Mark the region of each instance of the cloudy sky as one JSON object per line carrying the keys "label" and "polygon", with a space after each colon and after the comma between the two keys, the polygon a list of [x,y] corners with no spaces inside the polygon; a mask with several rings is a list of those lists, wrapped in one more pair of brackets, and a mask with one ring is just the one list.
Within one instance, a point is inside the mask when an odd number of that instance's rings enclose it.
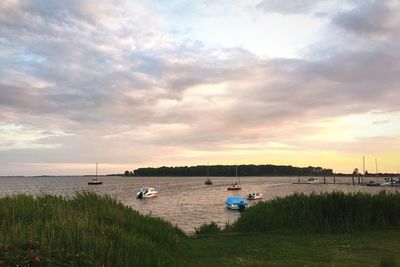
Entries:
{"label": "cloudy sky", "polygon": [[366,157],[367,170],[375,172],[374,158],[378,159],[379,172],[398,172],[400,165],[400,7],[399,1],[339,0],[205,0],[201,1],[175,0],[126,1],[122,0],[1,0],[0,5],[0,175],[81,174],[94,174],[95,162],[99,162],[101,173],[114,173],[145,166],[250,163],[329,167],[338,172],[351,172],[355,167],[362,168],[362,156]]}

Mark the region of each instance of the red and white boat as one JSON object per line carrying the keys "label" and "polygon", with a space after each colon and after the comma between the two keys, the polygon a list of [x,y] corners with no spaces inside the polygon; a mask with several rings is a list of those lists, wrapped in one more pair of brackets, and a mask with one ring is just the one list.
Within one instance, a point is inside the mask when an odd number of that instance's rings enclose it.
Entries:
{"label": "red and white boat", "polygon": [[237,170],[237,165],[236,168],[236,182],[227,188],[227,190],[241,190],[240,181],[240,180],[237,174],[238,173]]}

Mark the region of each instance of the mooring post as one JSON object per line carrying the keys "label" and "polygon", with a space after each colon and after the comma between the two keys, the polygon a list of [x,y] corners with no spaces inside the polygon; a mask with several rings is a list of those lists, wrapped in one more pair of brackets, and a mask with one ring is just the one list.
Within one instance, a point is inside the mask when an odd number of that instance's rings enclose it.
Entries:
{"label": "mooring post", "polygon": [[334,175],[333,179],[334,177],[334,184],[336,184],[336,180]]}
{"label": "mooring post", "polygon": [[352,176],[352,185],[355,185],[354,180],[354,176]]}
{"label": "mooring post", "polygon": [[324,184],[326,184],[326,180],[324,175]]}

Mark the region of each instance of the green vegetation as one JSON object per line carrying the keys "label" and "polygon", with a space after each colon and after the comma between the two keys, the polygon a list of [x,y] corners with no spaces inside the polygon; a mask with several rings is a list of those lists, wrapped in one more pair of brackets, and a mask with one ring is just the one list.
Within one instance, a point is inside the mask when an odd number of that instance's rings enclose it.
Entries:
{"label": "green vegetation", "polygon": [[400,231],[381,230],[383,231],[370,231],[359,233],[331,234],[280,234],[258,233],[225,233],[200,236],[191,240],[192,248],[191,260],[194,262],[191,266],[205,267],[214,266],[241,266],[245,267],[250,266],[258,267],[267,266],[355,266],[386,266],[391,267],[400,266],[399,248],[400,244]]}
{"label": "green vegetation", "polygon": [[0,256],[4,262],[9,261],[15,265],[30,266],[23,262],[39,260],[43,265],[104,266],[176,266],[183,265],[185,260],[182,252],[187,245],[187,238],[183,232],[161,219],[142,215],[125,206],[108,196],[100,196],[93,193],[81,193],[71,198],[67,198],[45,195],[34,198],[30,196],[20,195],[0,199],[0,216],[1,220],[0,237]]}
{"label": "green vegetation", "polygon": [[[208,168],[210,176],[236,176],[236,165],[213,165],[211,166],[194,166],[174,167],[144,168],[135,169],[133,173],[136,176],[205,176]],[[241,176],[326,176],[333,175],[332,169],[326,169],[319,167],[311,167],[311,166],[304,168],[290,166],[268,165],[238,165],[238,175]]]}
{"label": "green vegetation", "polygon": [[389,193],[383,192],[373,195],[365,193],[350,193],[334,192],[332,193],[326,193],[306,195],[302,194],[296,194],[282,198],[278,198],[265,202],[261,202],[245,211],[239,219],[233,224],[232,229],[239,232],[272,232],[274,233],[293,232],[335,233],[400,228],[400,193]]}
{"label": "green vegetation", "polygon": [[45,195],[36,198],[22,195],[0,198],[0,266],[104,266],[359,266],[400,266],[400,255],[397,250],[400,245],[400,193],[381,193],[376,195],[332,193],[306,196],[298,194],[258,204],[246,210],[237,222],[222,229],[215,223],[206,224],[198,228],[194,236],[188,237],[182,231],[161,219],[139,214],[108,196],[100,196],[93,193],[80,193],[73,197],[60,197]]}

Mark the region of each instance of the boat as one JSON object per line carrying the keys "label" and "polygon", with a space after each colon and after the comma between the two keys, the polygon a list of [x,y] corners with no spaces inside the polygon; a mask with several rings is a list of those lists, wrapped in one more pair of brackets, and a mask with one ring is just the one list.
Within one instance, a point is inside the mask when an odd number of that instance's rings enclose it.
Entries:
{"label": "boat", "polygon": [[246,207],[248,205],[242,197],[238,196],[228,196],[225,202],[227,208],[232,210],[236,210],[243,211]]}
{"label": "boat", "polygon": [[316,178],[308,178],[307,182],[305,183],[310,184],[319,184],[320,182],[320,180]]}
{"label": "boat", "polygon": [[88,184],[89,185],[99,185],[103,184],[103,182],[98,180],[97,179],[97,178],[93,179],[91,180],[93,181],[89,181]]}
{"label": "boat", "polygon": [[207,165],[207,179],[205,181],[205,185],[212,185],[212,181],[209,177],[209,168]]}
{"label": "boat", "polygon": [[384,178],[384,182],[383,182],[379,185],[384,186],[393,186],[395,184],[395,180],[392,178]]}
{"label": "boat", "polygon": [[240,181],[240,180],[237,173],[238,173],[237,170],[237,165],[236,168],[236,182],[227,188],[227,190],[241,190]]}
{"label": "boat", "polygon": [[380,186],[381,184],[380,183],[376,181],[370,180],[369,182],[364,185],[369,186]]}
{"label": "boat", "polygon": [[103,182],[99,180],[98,179],[98,164],[96,161],[96,178],[93,178],[91,182],[90,180],[88,183],[88,185],[99,185],[103,184]]}
{"label": "boat", "polygon": [[263,194],[261,193],[249,193],[247,199],[250,200],[258,200],[263,198]]}
{"label": "boat", "polygon": [[156,197],[158,193],[155,188],[147,187],[142,187],[138,193],[137,192],[137,197],[138,199],[149,198]]}

